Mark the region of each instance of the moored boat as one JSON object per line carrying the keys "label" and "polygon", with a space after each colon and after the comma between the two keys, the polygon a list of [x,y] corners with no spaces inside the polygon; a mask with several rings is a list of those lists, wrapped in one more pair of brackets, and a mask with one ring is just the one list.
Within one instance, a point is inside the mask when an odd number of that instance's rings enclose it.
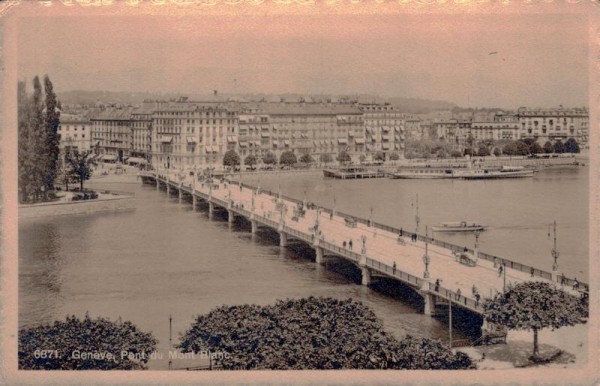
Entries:
{"label": "moored boat", "polygon": [[468,221],[462,221],[458,222],[445,222],[438,226],[433,226],[432,230],[436,232],[454,232],[477,231],[482,231],[486,229],[488,225],[479,224],[474,222]]}

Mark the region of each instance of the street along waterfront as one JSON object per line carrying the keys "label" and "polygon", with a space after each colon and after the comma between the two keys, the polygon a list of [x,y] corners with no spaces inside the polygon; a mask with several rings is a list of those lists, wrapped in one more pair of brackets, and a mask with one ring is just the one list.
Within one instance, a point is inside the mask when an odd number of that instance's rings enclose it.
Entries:
{"label": "street along waterfront", "polygon": [[[320,267],[305,257],[299,248],[280,249],[271,239],[274,235],[267,233],[252,237],[245,225],[236,222],[230,230],[226,222],[208,220],[205,211],[192,212],[190,205],[182,204],[134,180],[129,184],[110,184],[99,179],[94,185],[107,189],[130,190],[136,193],[137,211],[129,213],[103,214],[21,222],[20,227],[20,326],[28,326],[63,318],[67,313],[99,315],[130,320],[144,330],[153,331],[160,341],[159,348],[168,352],[168,316],[173,315],[174,341],[187,328],[195,314],[204,313],[219,305],[249,303],[268,304],[279,298],[315,295],[357,299],[372,307],[387,329],[399,336],[407,334],[446,339],[447,325],[421,314],[415,303],[365,288],[357,284],[352,268],[347,265]],[[358,181],[345,181],[344,189],[336,189],[336,201],[342,211],[368,217],[369,206],[361,206],[363,198],[349,189]],[[313,187],[316,193],[311,200],[317,201],[323,177],[295,176],[281,184],[284,193],[301,198],[304,186]],[[573,169],[559,174],[543,182],[576,185],[585,169]],[[375,202],[386,202],[379,194],[388,194],[379,186],[370,184],[372,190],[364,193]],[[549,246],[539,255],[549,260],[550,241],[546,237],[547,227],[542,228],[544,246]],[[268,177],[276,190],[278,176],[261,177],[261,184],[266,186]],[[166,360],[150,362],[151,368],[167,368]],[[560,243],[561,258],[567,254],[567,244]],[[376,208],[373,217],[382,223],[401,225],[378,218]],[[426,217],[423,201],[424,193],[420,193],[422,217]],[[290,192],[297,182],[301,193]],[[343,204],[342,197],[357,200]],[[402,191],[395,184],[396,194]],[[483,242],[482,250],[487,251]]]}

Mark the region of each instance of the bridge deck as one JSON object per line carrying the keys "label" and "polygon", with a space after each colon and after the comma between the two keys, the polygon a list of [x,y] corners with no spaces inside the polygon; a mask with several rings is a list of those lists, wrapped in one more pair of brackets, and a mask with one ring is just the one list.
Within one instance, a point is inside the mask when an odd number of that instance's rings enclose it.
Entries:
{"label": "bridge deck", "polygon": [[[415,287],[420,287],[423,283],[425,243],[420,240],[414,242],[408,237],[403,237],[400,243],[396,233],[376,228],[357,222],[355,227],[348,226],[344,217],[327,213],[321,211],[318,220],[321,233],[321,241],[319,246],[325,250],[349,259],[357,263],[361,256],[362,236],[366,237],[366,263],[369,268],[384,275],[396,278]],[[429,268],[430,278],[429,290],[436,295],[434,283],[438,278],[441,283],[438,296],[451,299],[455,304],[478,313],[482,312],[481,304],[476,304],[472,290],[474,285],[483,299],[503,290],[504,282],[504,273],[500,274],[492,261],[479,259],[475,267],[466,266],[456,261],[451,250],[443,247],[429,244],[428,249],[430,260]],[[317,222],[317,211],[305,209],[305,216],[292,220],[296,203],[282,198],[283,210],[277,208],[278,199],[264,192],[254,197],[255,218],[257,222],[277,230],[283,217],[284,225],[284,232],[290,236],[310,243],[313,239],[311,230]],[[230,210],[246,217],[250,217],[252,205],[253,190],[247,187],[225,182],[213,182],[212,189],[208,183],[194,182],[192,176],[181,177],[173,172],[168,178],[171,186],[176,187],[182,186],[182,190],[191,194],[194,188],[196,196],[206,199],[210,196],[214,204],[228,208],[230,200],[234,203]],[[530,273],[506,268],[506,285],[532,280],[551,282],[551,280],[539,277],[531,277]],[[565,285],[565,290],[575,295],[580,294]],[[166,182],[164,173],[161,181]],[[391,267],[396,263],[396,271]],[[350,240],[353,245],[349,247]]]}

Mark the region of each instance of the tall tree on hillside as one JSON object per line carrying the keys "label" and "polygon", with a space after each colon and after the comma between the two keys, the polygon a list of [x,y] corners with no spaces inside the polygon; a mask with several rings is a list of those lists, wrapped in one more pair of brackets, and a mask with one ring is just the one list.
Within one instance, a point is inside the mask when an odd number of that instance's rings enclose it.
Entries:
{"label": "tall tree on hillside", "polygon": [[60,116],[59,103],[53,89],[53,85],[47,74],[44,78],[45,102],[45,123],[44,128],[46,139],[44,144],[45,150],[44,152],[46,157],[45,163],[44,182],[47,191],[53,190],[54,185],[54,181],[57,175],[57,163],[59,156],[59,136],[57,132],[60,121]]}

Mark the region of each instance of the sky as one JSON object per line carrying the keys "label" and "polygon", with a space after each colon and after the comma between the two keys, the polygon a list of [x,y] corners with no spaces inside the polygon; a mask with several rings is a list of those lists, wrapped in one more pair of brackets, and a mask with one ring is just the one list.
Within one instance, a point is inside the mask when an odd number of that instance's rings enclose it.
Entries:
{"label": "sky", "polygon": [[232,15],[110,16],[40,16],[20,19],[18,26],[18,54],[19,78],[29,80],[36,74],[49,74],[58,92],[77,89],[86,90],[170,92],[207,94],[216,89],[223,93],[375,94],[385,96],[409,97],[448,101],[464,107],[588,106],[588,23],[582,14],[474,14],[452,15],[437,14],[355,15],[324,14],[310,15],[263,15],[256,13]]}

